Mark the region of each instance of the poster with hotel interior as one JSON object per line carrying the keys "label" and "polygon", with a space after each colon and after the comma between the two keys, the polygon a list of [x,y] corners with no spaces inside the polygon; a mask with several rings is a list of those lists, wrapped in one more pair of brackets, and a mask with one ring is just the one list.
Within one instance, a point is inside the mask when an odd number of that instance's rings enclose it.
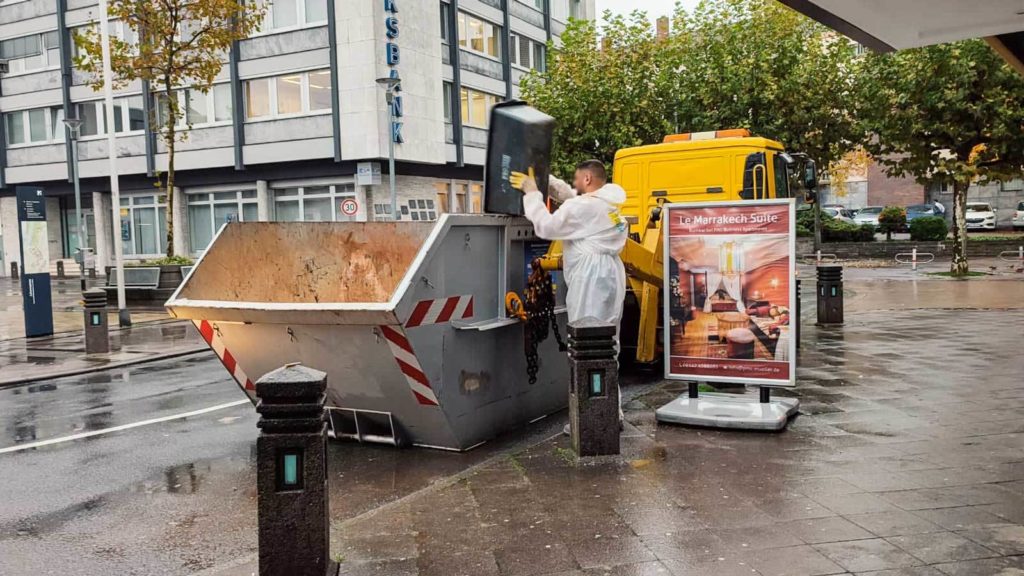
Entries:
{"label": "poster with hotel interior", "polygon": [[791,200],[757,201],[666,205],[665,271],[664,303],[665,308],[666,377],[674,379],[751,384],[763,386],[793,386],[795,381],[795,206]]}

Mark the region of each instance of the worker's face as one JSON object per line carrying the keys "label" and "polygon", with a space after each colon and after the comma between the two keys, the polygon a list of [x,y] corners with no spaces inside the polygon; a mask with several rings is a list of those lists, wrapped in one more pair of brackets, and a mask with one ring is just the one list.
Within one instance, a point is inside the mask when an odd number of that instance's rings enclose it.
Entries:
{"label": "worker's face", "polygon": [[576,170],[574,177],[573,188],[581,193],[590,193],[596,191],[604,184],[599,182],[589,170]]}

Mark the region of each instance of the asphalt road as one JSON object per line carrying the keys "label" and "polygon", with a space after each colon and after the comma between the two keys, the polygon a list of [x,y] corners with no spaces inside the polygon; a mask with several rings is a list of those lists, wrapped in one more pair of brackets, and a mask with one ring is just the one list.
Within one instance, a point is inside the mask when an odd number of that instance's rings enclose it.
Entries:
{"label": "asphalt road", "polygon": [[[182,573],[212,565],[217,559],[235,557],[239,548],[255,547],[253,536],[243,532],[232,538],[233,523],[251,527],[253,510],[252,456],[256,434],[254,410],[215,359],[205,355],[0,390],[0,485],[5,495],[0,510],[0,574],[127,574]],[[213,407],[218,409],[189,417],[146,423]],[[54,443],[26,449],[18,448],[44,442]],[[204,532],[220,529],[211,539]],[[116,426],[128,429],[101,433]]]}
{"label": "asphalt road", "polygon": [[[255,411],[215,357],[207,353],[87,375],[0,389],[0,574],[7,576],[36,575],[189,574],[227,564],[256,552],[255,442],[257,434]],[[451,477],[514,446],[538,441],[560,431],[565,415],[542,421],[464,454],[337,442],[329,443],[331,518],[336,522],[351,518]]]}

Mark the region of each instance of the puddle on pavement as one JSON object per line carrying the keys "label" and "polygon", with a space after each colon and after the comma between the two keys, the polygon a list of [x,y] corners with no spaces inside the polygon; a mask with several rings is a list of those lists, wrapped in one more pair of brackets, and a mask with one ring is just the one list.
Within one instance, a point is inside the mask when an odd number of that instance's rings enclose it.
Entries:
{"label": "puddle on pavement", "polygon": [[65,524],[102,506],[106,501],[105,497],[100,496],[67,507],[53,512],[23,519],[6,526],[0,525],[0,537],[8,535],[22,537],[41,537],[56,531]]}

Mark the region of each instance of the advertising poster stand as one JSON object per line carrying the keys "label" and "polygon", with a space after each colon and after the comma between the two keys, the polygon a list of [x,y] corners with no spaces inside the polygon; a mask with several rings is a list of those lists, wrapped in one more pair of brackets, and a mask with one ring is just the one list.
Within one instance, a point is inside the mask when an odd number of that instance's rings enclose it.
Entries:
{"label": "advertising poster stand", "polygon": [[[663,288],[665,379],[688,381],[688,393],[655,411],[659,422],[711,427],[759,430],[781,430],[799,407],[799,399],[785,397],[771,398],[771,387],[794,387],[796,376],[796,330],[797,324],[795,282],[795,203],[791,199],[732,202],[671,204],[665,206],[664,237],[665,284]],[[757,392],[743,394],[699,392],[700,383],[726,383],[758,388]]]}

